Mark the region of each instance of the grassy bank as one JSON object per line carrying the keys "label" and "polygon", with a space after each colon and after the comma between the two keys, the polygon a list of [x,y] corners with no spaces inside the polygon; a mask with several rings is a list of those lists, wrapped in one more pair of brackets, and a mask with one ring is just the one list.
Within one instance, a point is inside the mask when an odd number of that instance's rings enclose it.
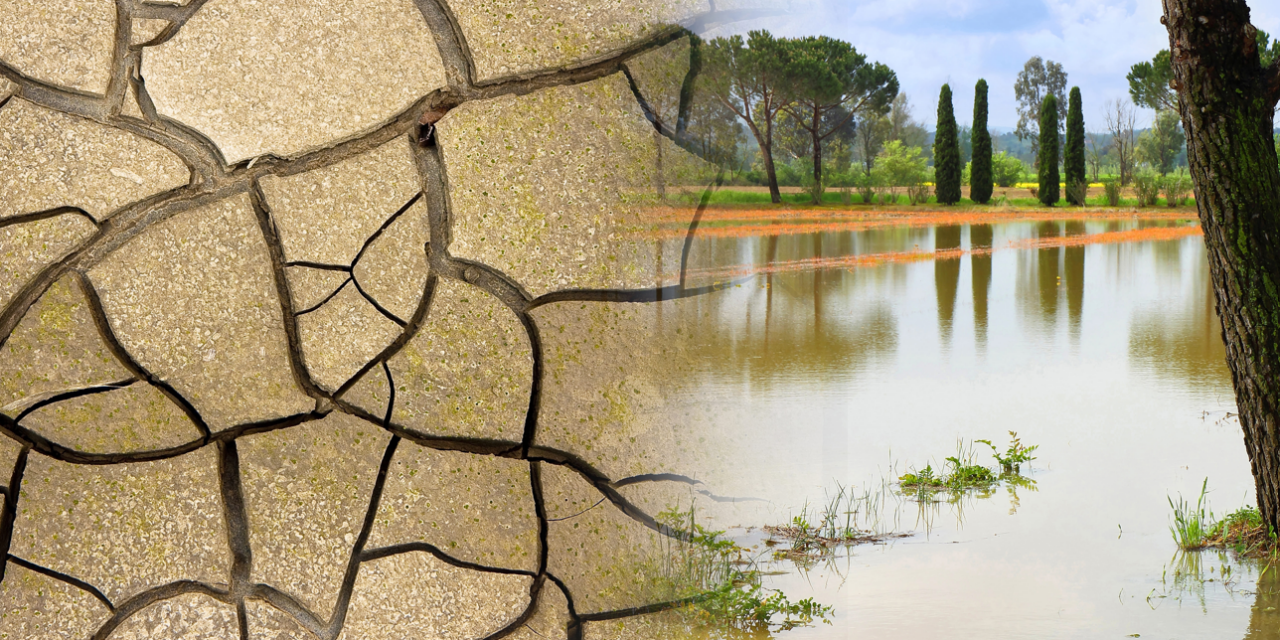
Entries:
{"label": "grassy bank", "polygon": [[[822,205],[814,205],[809,194],[794,188],[785,190],[781,193],[782,201],[781,205],[774,205],[767,189],[759,188],[732,187],[716,190],[711,194],[707,204],[714,205],[731,205],[806,207],[847,207],[910,206],[910,201],[904,190],[900,193],[884,193],[882,202],[879,197],[872,197],[873,202],[864,202],[862,196],[856,192],[828,191],[822,195]],[[927,202],[913,205],[918,207],[977,208],[1041,208],[1045,207],[1031,193],[1030,188],[998,189],[989,204],[981,205],[965,196],[956,206],[938,205],[935,197],[930,196]],[[686,187],[673,191],[671,196],[683,204],[699,204],[702,194],[701,188]],[[1086,205],[1092,207],[1110,207],[1103,189],[1091,189],[1086,198]],[[1138,208],[1138,199],[1131,189],[1125,189],[1116,208]],[[1185,203],[1171,208],[1195,210],[1195,203],[1193,197]],[[1168,200],[1161,197],[1154,208],[1168,209]],[[1073,209],[1063,199],[1056,208]]]}

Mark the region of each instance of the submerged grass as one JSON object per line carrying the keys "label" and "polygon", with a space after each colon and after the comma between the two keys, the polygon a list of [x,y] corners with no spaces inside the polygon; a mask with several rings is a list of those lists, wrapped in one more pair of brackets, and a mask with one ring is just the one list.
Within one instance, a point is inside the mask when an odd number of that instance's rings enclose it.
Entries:
{"label": "submerged grass", "polygon": [[[858,492],[852,485],[846,486],[837,482],[835,490],[827,492],[824,502],[815,506],[807,503],[785,523],[762,528],[770,537],[766,544],[775,548],[773,559],[785,559],[804,565],[825,557],[830,558],[839,550],[862,544],[883,542],[913,534],[897,529],[904,503],[915,503],[919,508],[916,526],[923,525],[926,532],[931,528],[934,509],[944,504],[953,505],[962,520],[963,500],[970,497],[989,498],[998,486],[1006,486],[1010,497],[1010,514],[1016,513],[1019,506],[1018,489],[1036,491],[1035,481],[1020,474],[1021,466],[1036,458],[1030,454],[1037,446],[1024,446],[1015,432],[1010,432],[1012,442],[1003,454],[986,441],[958,442],[955,455],[946,457],[942,469],[936,471],[932,464],[898,475],[896,463],[890,465],[892,480],[881,478],[878,487],[869,486]],[[981,442],[992,446],[994,457],[1004,473],[977,463],[974,442]]]}
{"label": "submerged grass", "polygon": [[762,573],[755,558],[748,555],[747,550],[725,537],[725,531],[709,531],[695,522],[696,511],[692,504],[687,511],[677,506],[658,514],[658,522],[682,534],[685,542],[678,542],[665,538],[658,573],[671,587],[672,599],[685,599],[689,602],[678,611],[686,624],[699,630],[703,637],[731,637],[742,633],[757,635],[811,625],[819,620],[830,625],[831,607],[819,604],[811,598],[793,601],[781,591],[766,589],[761,582]]}
{"label": "submerged grass", "polygon": [[1194,551],[1208,548],[1230,550],[1238,558],[1267,561],[1268,565],[1274,564],[1280,557],[1280,541],[1275,530],[1265,523],[1259,510],[1252,506],[1245,506],[1217,519],[1209,507],[1207,481],[1206,477],[1194,505],[1179,495],[1176,501],[1172,498],[1168,498],[1172,513],[1171,534],[1181,551]]}
{"label": "submerged grass", "polygon": [[838,548],[877,542],[902,535],[887,530],[882,520],[882,509],[886,506],[887,487],[883,485],[878,492],[868,488],[858,493],[852,485],[844,486],[837,482],[835,492],[829,492],[823,504],[812,507],[806,502],[801,511],[786,524],[763,527],[770,536],[769,546],[786,545],[774,552],[774,557],[780,559],[805,560],[825,555]]}
{"label": "submerged grass", "polygon": [[1171,497],[1167,498],[1173,513],[1173,523],[1169,528],[1175,540],[1181,549],[1189,551],[1205,547],[1211,530],[1213,526],[1213,513],[1208,509],[1207,500],[1207,477],[1202,485],[1201,492],[1194,506],[1179,494],[1176,503]]}

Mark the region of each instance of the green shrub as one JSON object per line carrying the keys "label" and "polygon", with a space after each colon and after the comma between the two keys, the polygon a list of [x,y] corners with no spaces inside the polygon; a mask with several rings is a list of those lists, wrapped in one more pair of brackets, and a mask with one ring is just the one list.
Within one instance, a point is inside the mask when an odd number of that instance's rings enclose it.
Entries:
{"label": "green shrub", "polygon": [[1017,158],[1009,155],[1005,152],[1001,152],[992,157],[992,169],[994,182],[1001,187],[1006,188],[1013,187],[1019,182],[1024,170],[1024,163]]}
{"label": "green shrub", "polygon": [[1191,179],[1184,173],[1180,170],[1177,174],[1166,176],[1163,184],[1167,202],[1169,207],[1175,207],[1184,204],[1189,200],[1188,195],[1191,189]]}
{"label": "green shrub", "polygon": [[1039,445],[1025,446],[1021,443],[1016,431],[1008,431],[1011,441],[1004,454],[1001,454],[992,442],[988,440],[974,440],[976,442],[985,444],[992,449],[993,456],[1002,469],[1003,473],[1019,473],[1021,464],[1030,462],[1036,459],[1031,453],[1037,449]]}
{"label": "green shrub", "polygon": [[1138,206],[1143,207],[1153,206],[1157,204],[1162,185],[1160,177],[1150,171],[1144,171],[1133,176],[1133,183],[1138,202]]}
{"label": "green shrub", "polygon": [[1118,181],[1112,179],[1107,180],[1103,183],[1105,196],[1108,205],[1114,207],[1119,206],[1121,195],[1121,187]]}
{"label": "green shrub", "polygon": [[920,147],[907,147],[900,141],[895,140],[885,144],[878,155],[873,172],[880,178],[879,182],[882,186],[897,187],[909,187],[919,185],[928,180],[928,167]]}
{"label": "green shrub", "polygon": [[1088,183],[1082,180],[1066,183],[1066,200],[1070,203],[1082,206],[1086,204],[1086,200],[1088,189]]}

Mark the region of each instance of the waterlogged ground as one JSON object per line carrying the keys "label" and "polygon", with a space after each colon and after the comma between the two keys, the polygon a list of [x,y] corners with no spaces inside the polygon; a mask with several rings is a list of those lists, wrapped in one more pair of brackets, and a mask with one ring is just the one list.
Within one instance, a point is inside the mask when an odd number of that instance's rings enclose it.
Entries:
{"label": "waterlogged ground", "polygon": [[[910,537],[858,547],[804,570],[789,562],[775,563],[765,585],[835,606],[833,623],[781,633],[786,639],[946,638],[1280,638],[1276,577],[1235,565],[1224,583],[1217,553],[1179,560],[1170,535],[1168,496],[1195,496],[1207,476],[1212,505],[1219,514],[1253,502],[1251,475],[1241,439],[1212,300],[1204,251],[1191,211],[1095,212],[1067,221],[1058,213],[1010,213],[996,217],[901,213],[893,223],[850,217],[708,211],[695,253],[712,257],[701,269],[742,283],[696,311],[716,324],[707,334],[701,393],[713,404],[732,469],[709,481],[720,494],[763,498],[713,522],[714,527],[788,521],[805,507],[820,504],[838,482],[872,492],[911,468],[940,467],[962,439],[990,438],[1003,448],[1011,431],[1040,449],[1028,475],[1035,485],[928,506],[889,496],[878,514],[881,529],[916,532]],[[736,529],[730,532],[768,558],[761,532]],[[978,462],[995,465],[989,455],[979,452]]]}

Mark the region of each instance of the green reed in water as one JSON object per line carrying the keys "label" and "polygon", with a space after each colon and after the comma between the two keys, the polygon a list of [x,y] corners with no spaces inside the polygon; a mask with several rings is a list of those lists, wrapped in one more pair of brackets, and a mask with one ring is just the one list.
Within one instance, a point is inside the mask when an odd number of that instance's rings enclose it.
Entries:
{"label": "green reed in water", "polygon": [[1193,506],[1179,494],[1176,503],[1171,497],[1167,498],[1173,513],[1173,523],[1170,530],[1179,547],[1184,550],[1195,550],[1205,547],[1214,525],[1214,519],[1207,502],[1207,478],[1205,478],[1200,494]]}
{"label": "green reed in water", "polygon": [[683,542],[666,538],[658,573],[669,586],[673,599],[687,600],[680,612],[687,623],[700,629],[711,637],[719,637],[738,632],[762,633],[808,626],[819,620],[830,625],[832,608],[807,598],[794,602],[782,592],[764,588],[761,583],[761,573],[754,558],[748,556],[745,549],[725,537],[725,531],[710,531],[695,522],[696,511],[692,504],[687,511],[677,506],[660,513],[656,520],[679,534]]}

